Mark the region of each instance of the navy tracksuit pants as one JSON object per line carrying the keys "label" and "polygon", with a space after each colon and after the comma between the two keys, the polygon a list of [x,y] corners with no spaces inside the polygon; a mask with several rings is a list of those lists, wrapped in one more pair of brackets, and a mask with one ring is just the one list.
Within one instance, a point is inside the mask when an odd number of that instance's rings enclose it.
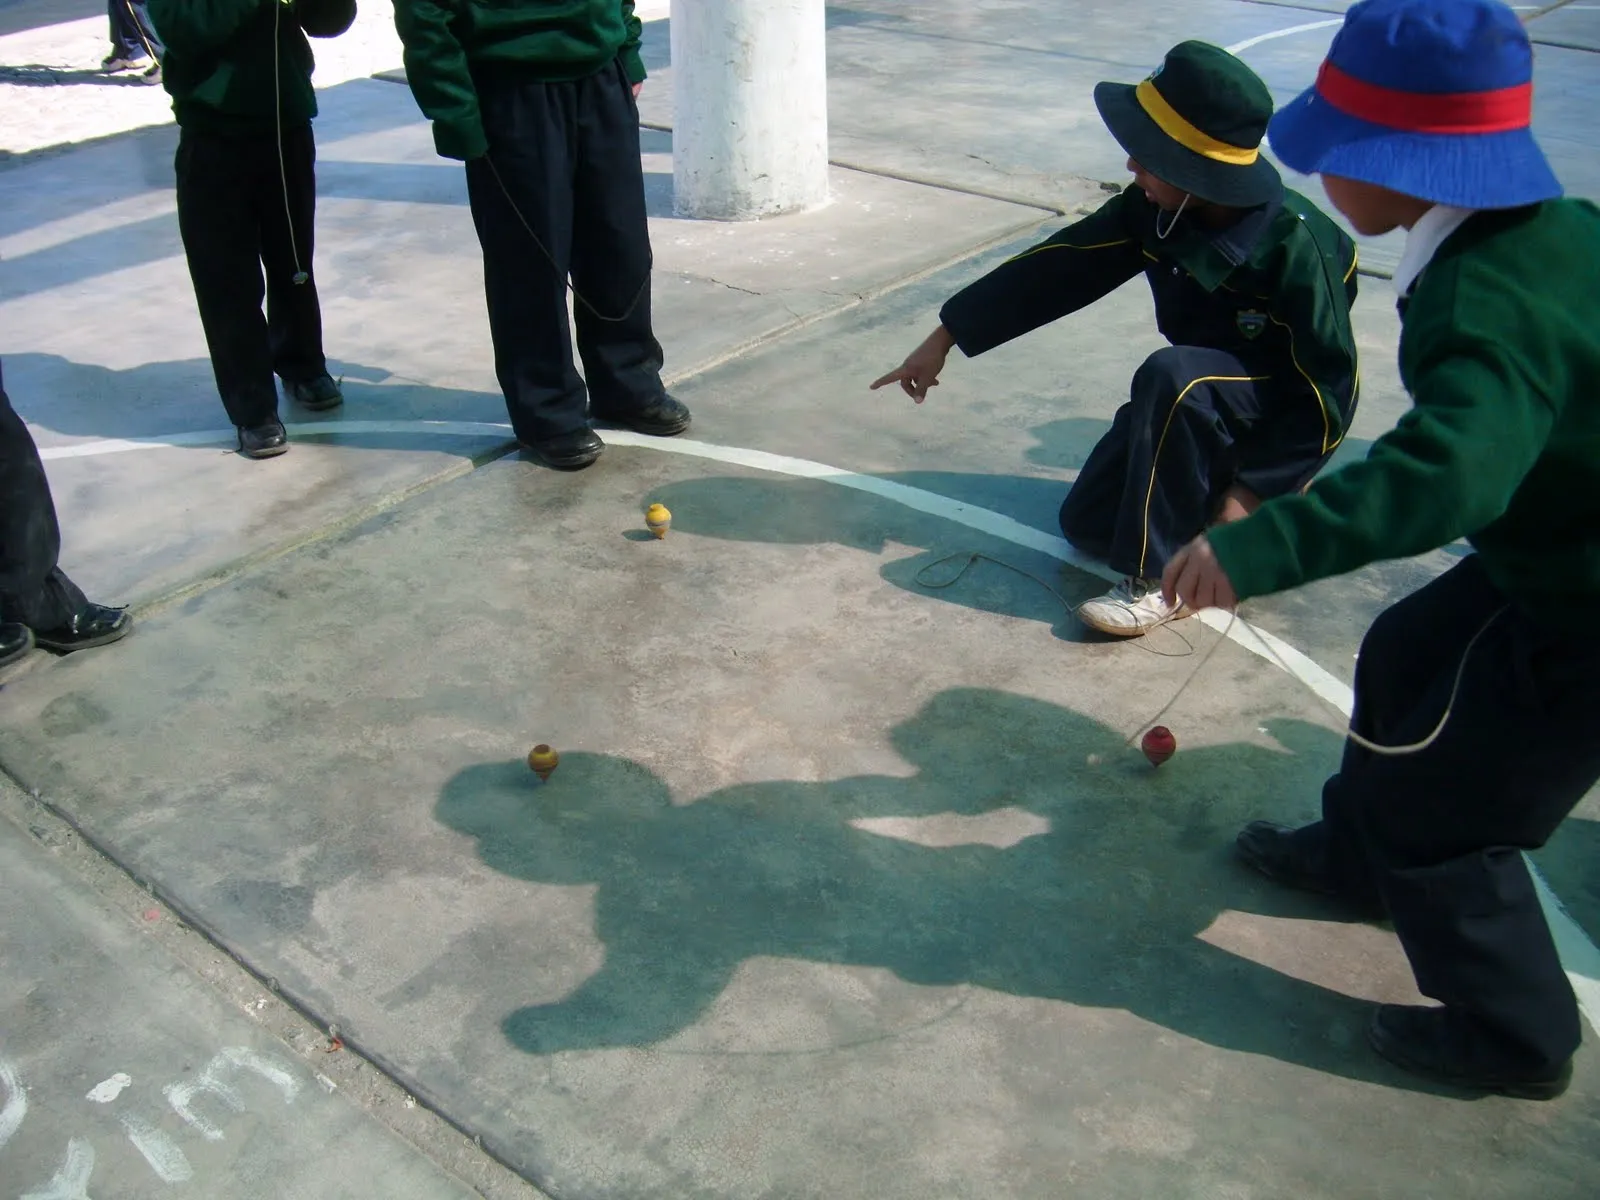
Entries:
{"label": "navy tracksuit pants", "polygon": [[[526,444],[584,429],[590,416],[617,416],[647,406],[662,395],[663,351],[652,330],[649,238],[636,104],[620,60],[593,76],[571,82],[543,82],[510,64],[475,64],[473,71],[490,151],[465,167],[471,208],[483,253],[487,306],[497,374],[516,436]],[[573,290],[577,348],[586,376],[581,378],[574,365],[566,295],[569,274]]]}
{"label": "navy tracksuit pants", "polygon": [[1600,737],[1595,736],[1590,700],[1600,665],[1600,647],[1546,624],[1538,615],[1506,601],[1475,555],[1379,615],[1363,641],[1356,671],[1353,729],[1380,746],[1410,745],[1428,737],[1444,713],[1467,645],[1477,633],[1451,714],[1438,740],[1421,752],[1397,756],[1375,754],[1347,740],[1340,768],[1323,786],[1322,820],[1294,833],[1325,861],[1331,881],[1361,909],[1387,908],[1422,993],[1472,1018],[1511,1060],[1534,1069],[1558,1067],[1581,1041],[1579,1012],[1521,851],[1540,848],[1600,777]]}
{"label": "navy tracksuit pants", "polygon": [[63,625],[88,602],[83,594],[59,568],[60,533],[49,485],[37,448],[25,423],[13,409],[0,378],[0,621],[21,623],[34,629],[51,630]]}
{"label": "navy tracksuit pants", "polygon": [[[1174,345],[1153,353],[1132,377],[1130,400],[1116,412],[1111,428],[1091,451],[1060,511],[1060,527],[1068,541],[1126,576],[1158,580],[1168,559],[1206,528],[1228,490],[1239,478],[1247,443],[1254,461],[1263,459],[1256,429],[1267,407],[1280,398],[1259,388],[1260,378],[1231,354],[1207,348]],[[1260,475],[1275,480],[1278,493],[1305,486],[1327,459],[1289,450]],[[1255,487],[1263,500],[1275,493]]]}

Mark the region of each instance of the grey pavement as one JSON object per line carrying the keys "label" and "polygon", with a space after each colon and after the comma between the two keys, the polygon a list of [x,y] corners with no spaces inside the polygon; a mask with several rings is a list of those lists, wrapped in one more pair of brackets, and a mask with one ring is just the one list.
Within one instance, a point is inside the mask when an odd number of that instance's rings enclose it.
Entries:
{"label": "grey pavement", "polygon": [[[387,79],[345,79],[320,94],[318,264],[329,352],[349,399],[332,415],[295,413],[292,452],[264,464],[237,458],[212,384],[172,213],[170,124],[0,165],[0,346],[9,391],[44,448],[65,531],[64,565],[100,600],[136,603],[139,628],[117,647],[61,659],[36,654],[0,679],[0,765],[235,967],[205,982],[235,1008],[194,1030],[203,1066],[224,1045],[316,1063],[310,1030],[339,1028],[348,1061],[555,1198],[595,1197],[1590,1197],[1599,1189],[1600,1069],[1590,1030],[1573,1091],[1550,1106],[1468,1098],[1422,1085],[1373,1058],[1361,1033],[1371,1001],[1416,996],[1394,934],[1275,890],[1230,863],[1227,843],[1245,819],[1313,816],[1343,718],[1266,658],[1224,644],[1167,716],[1181,751],[1157,772],[1121,744],[1185,682],[1217,634],[1192,621],[1137,647],[1087,639],[1064,607],[1104,586],[1043,550],[1062,496],[1157,338],[1143,285],[974,362],[955,358],[926,405],[866,388],[923,337],[948,293],[1101,197],[1125,172],[1088,96],[1096,78],[1138,78],[1182,36],[1233,44],[1317,20],[1319,13],[1237,0],[1051,6],[940,2],[829,7],[834,203],[807,215],[730,226],[673,217],[667,23],[650,22],[644,113],[658,325],[675,391],[697,416],[685,439],[619,438],[588,472],[551,473],[514,450],[492,373],[477,249],[459,166],[438,160],[406,89]],[[1345,683],[1372,615],[1457,559],[1452,547],[1248,605],[1245,614]],[[1541,55],[1541,130],[1569,187],[1595,195],[1592,52],[1567,47],[1600,30],[1600,14],[1575,4]],[[1356,312],[1365,393],[1344,457],[1358,455],[1402,413],[1392,292],[1369,273]],[[327,1102],[374,1146],[393,1136],[482,1194],[517,1194],[406,1108],[344,1084]],[[1600,935],[1600,799],[1592,795],[1537,861],[1575,921]],[[1331,29],[1290,33],[1243,51],[1284,97],[1309,79]],[[37,939],[0,948],[12,978],[72,978]],[[268,979],[305,1025],[234,1030]],[[335,1174],[350,1195],[404,1195],[355,1164]],[[64,1090],[33,1182],[82,1102]],[[148,1003],[193,1012],[183,966]],[[547,785],[522,760],[541,740],[563,753]],[[675,513],[665,541],[645,534],[641,512],[659,500]],[[63,906],[62,943],[92,936],[89,912]],[[64,1028],[38,1079],[64,1077],[70,1057]],[[157,1041],[136,1073],[135,1082],[168,1077]],[[251,1081],[247,1124],[275,1085]]]}
{"label": "grey pavement", "polygon": [[[6,969],[0,976],[0,1194],[10,1196],[156,1198],[180,1194],[306,1200],[384,1196],[400,1200],[453,1200],[478,1194],[370,1114],[329,1075],[333,1052],[311,1041],[297,1050],[269,1033],[145,931],[156,921],[172,927],[171,911],[135,888],[124,886],[122,911],[57,856],[85,859],[70,834],[1,779],[0,873],[8,901],[0,911],[0,938]],[[274,1001],[262,995],[250,1007],[256,1015]]]}

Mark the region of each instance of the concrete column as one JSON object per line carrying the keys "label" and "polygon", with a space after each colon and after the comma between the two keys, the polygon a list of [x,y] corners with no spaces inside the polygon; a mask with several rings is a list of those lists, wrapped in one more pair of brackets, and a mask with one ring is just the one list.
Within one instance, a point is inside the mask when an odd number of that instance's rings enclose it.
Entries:
{"label": "concrete column", "polygon": [[728,220],[746,220],[818,207],[829,198],[824,0],[673,0],[670,21],[674,98],[673,152],[676,211],[684,217]]}

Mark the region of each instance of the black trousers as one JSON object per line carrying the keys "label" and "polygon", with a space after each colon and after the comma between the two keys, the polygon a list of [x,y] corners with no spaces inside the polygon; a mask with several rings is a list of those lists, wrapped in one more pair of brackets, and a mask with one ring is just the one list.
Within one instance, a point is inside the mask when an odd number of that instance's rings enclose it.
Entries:
{"label": "black trousers", "polygon": [[[231,421],[237,426],[255,426],[277,415],[275,373],[284,380],[305,381],[325,373],[320,306],[312,265],[315,206],[315,144],[308,124],[283,130],[283,169],[280,175],[277,137],[272,133],[232,136],[182,130],[175,161],[179,225],[217,386]],[[307,272],[305,283],[293,283],[297,269]]]}
{"label": "black trousers", "polygon": [[[474,75],[489,146],[488,155],[466,163],[471,209],[483,253],[487,307],[498,378],[517,437],[527,443],[584,428],[589,416],[618,415],[648,405],[662,394],[663,351],[652,331],[650,281],[651,263],[636,104],[620,61],[593,76],[573,82],[544,83],[499,64],[475,66]],[[565,290],[569,274],[575,297],[576,343],[588,384],[575,370]]]}
{"label": "black trousers", "polygon": [[1550,628],[1506,600],[1474,556],[1380,615],[1363,641],[1356,674],[1353,729],[1380,745],[1408,745],[1428,737],[1444,711],[1467,643],[1487,625],[1470,655],[1451,716],[1438,740],[1421,753],[1381,756],[1347,741],[1340,769],[1323,787],[1323,820],[1297,831],[1346,895],[1364,905],[1385,904],[1424,994],[1473,1018],[1514,1056],[1536,1068],[1557,1066],[1575,1051],[1581,1040],[1579,1013],[1520,850],[1539,848],[1600,777],[1600,745],[1590,709],[1593,681],[1600,672],[1600,648]]}
{"label": "black trousers", "polygon": [[[1118,409],[1111,428],[1091,451],[1060,510],[1060,527],[1069,542],[1123,574],[1146,580],[1159,579],[1167,560],[1205,528],[1239,473],[1239,448],[1275,397],[1265,386],[1266,379],[1223,351],[1177,345],[1153,353],[1133,376],[1130,400]],[[1323,461],[1321,456],[1307,458],[1298,487],[1313,476]]]}
{"label": "black trousers", "polygon": [[38,451],[27,426],[13,409],[0,379],[0,621],[21,623],[35,629],[50,630],[62,625],[87,604],[85,596],[59,568],[60,533],[49,485]]}
{"label": "black trousers", "polygon": [[147,0],[108,0],[108,19],[112,53],[118,57],[133,60],[149,57],[159,58],[164,52],[164,47],[147,14]]}

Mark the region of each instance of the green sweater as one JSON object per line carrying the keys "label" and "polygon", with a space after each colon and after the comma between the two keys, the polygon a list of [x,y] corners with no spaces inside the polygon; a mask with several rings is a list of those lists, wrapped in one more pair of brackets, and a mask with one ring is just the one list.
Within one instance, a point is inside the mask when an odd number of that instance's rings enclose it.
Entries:
{"label": "green sweater", "polygon": [[432,121],[436,148],[441,156],[465,160],[482,156],[488,148],[471,69],[477,63],[516,64],[546,82],[568,81],[592,76],[620,57],[629,82],[637,84],[647,77],[639,52],[642,24],[634,14],[634,0],[394,0],[396,27],[404,45],[404,64],[410,88],[423,114]]}
{"label": "green sweater", "polygon": [[1316,481],[1306,495],[1273,499],[1244,521],[1213,530],[1208,537],[1240,600],[1354,570],[1370,562],[1413,556],[1467,537],[1493,581],[1508,597],[1555,624],[1574,627],[1600,604],[1600,208],[1585,200],[1559,200],[1517,210],[1477,213],[1448,237],[1418,280],[1404,309],[1399,371],[1414,405],[1365,457]]}
{"label": "green sweater", "polygon": [[272,132],[277,126],[292,127],[308,123],[318,111],[311,79],[315,61],[306,36],[334,37],[351,27],[356,13],[356,0],[149,0],[148,13],[165,45],[162,78],[180,127],[211,132],[243,134]]}

